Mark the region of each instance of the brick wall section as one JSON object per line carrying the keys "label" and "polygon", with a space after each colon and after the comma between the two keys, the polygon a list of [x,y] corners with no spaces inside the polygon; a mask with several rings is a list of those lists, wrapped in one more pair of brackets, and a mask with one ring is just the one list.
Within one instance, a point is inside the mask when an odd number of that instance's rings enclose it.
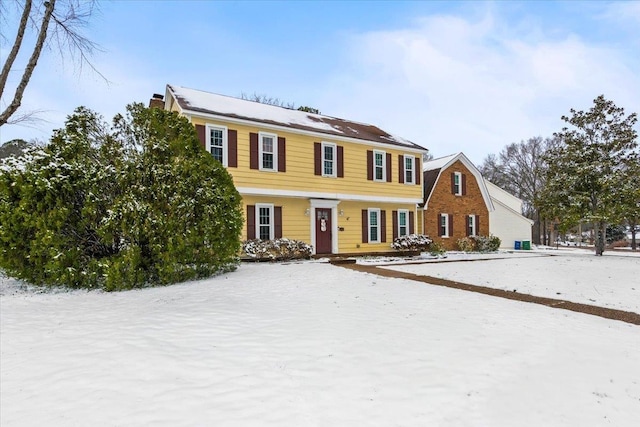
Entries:
{"label": "brick wall section", "polygon": [[[482,195],[479,184],[474,176],[461,161],[457,161],[442,172],[440,178],[436,184],[428,204],[428,210],[424,212],[424,232],[435,241],[441,242],[447,250],[457,250],[456,241],[467,235],[467,215],[479,215],[479,228],[477,235],[489,235],[489,219],[488,210]],[[459,172],[466,175],[466,195],[457,196],[451,193],[451,172]],[[440,238],[439,223],[441,213],[453,214],[453,235],[447,238]]]}

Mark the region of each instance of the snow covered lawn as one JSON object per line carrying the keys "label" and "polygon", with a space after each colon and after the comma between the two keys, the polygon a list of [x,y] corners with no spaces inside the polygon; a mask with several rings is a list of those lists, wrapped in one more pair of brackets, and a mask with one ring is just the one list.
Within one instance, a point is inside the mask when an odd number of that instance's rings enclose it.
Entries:
{"label": "snow covered lawn", "polygon": [[[546,254],[521,252],[512,254],[467,255],[463,254],[450,256],[450,259],[481,259],[480,261],[460,263],[444,262],[421,264],[411,264],[382,267],[393,270],[441,278],[466,283],[550,298],[562,299],[575,302],[640,313],[640,254],[630,255],[604,252],[606,256],[596,257],[593,253],[578,250],[569,252],[550,252]],[[506,255],[507,259],[497,259]]]}
{"label": "snow covered lawn", "polygon": [[[242,265],[237,272],[207,280],[168,287],[109,294],[96,292],[33,293],[18,290],[14,281],[1,277],[0,320],[0,418],[2,426],[426,426],[635,426],[640,416],[640,327],[584,314],[398,279],[384,278],[318,262]],[[539,274],[522,260],[518,274]],[[457,263],[459,269],[475,268],[476,262]],[[610,258],[603,259],[613,272],[618,264]]]}

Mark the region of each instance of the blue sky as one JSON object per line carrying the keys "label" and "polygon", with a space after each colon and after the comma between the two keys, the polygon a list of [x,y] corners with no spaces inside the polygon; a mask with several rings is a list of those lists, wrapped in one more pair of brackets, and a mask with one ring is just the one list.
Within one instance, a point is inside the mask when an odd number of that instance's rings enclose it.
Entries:
{"label": "blue sky", "polygon": [[[16,125],[0,127],[0,142],[16,138],[48,140],[53,129],[62,127],[66,116],[82,104],[110,119],[132,101],[147,102],[154,92],[163,93],[167,83],[233,96],[258,93],[317,108],[324,114],[373,124],[428,148],[437,157],[461,151],[478,164],[488,153],[497,153],[504,145],[540,135],[549,136],[563,126],[560,116],[572,109],[589,109],[593,99],[601,93],[629,112],[640,112],[640,2],[277,2],[141,1],[103,1],[84,32],[102,47],[91,59],[109,83],[86,68],[79,72],[69,57],[63,62],[54,51],[45,51],[23,100],[23,110],[42,110],[45,121],[33,126]],[[9,47],[4,43],[0,52],[4,59]],[[3,109],[9,100],[2,98]]]}

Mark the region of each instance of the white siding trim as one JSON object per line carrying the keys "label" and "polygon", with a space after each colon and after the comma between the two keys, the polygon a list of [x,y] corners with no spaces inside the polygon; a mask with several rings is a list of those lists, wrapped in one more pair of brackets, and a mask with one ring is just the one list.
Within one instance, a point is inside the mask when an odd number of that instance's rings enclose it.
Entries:
{"label": "white siding trim", "polygon": [[421,197],[411,198],[392,197],[371,195],[363,195],[343,193],[336,193],[314,192],[291,190],[285,190],[261,188],[249,187],[237,187],[238,192],[242,195],[285,197],[295,197],[309,199],[331,199],[345,201],[361,201],[385,203],[412,204],[417,204],[422,202]]}

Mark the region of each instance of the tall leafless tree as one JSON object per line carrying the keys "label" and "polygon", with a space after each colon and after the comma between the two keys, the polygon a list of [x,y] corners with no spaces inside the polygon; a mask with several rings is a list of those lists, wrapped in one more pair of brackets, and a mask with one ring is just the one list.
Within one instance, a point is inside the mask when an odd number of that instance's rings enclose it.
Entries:
{"label": "tall leafless tree", "polygon": [[544,219],[540,217],[540,213],[534,204],[540,190],[544,187],[546,164],[542,155],[551,147],[558,143],[556,139],[550,138],[534,137],[519,143],[512,143],[504,147],[498,155],[490,154],[485,158],[479,169],[486,179],[523,200],[523,215],[535,221],[532,235],[534,243],[549,243],[546,238]]}
{"label": "tall leafless tree", "polygon": [[[86,65],[103,78],[102,74],[96,70],[89,58],[98,47],[95,43],[81,33],[81,29],[86,26],[96,7],[96,0],[50,0],[46,1],[15,0],[13,1],[0,1],[0,46],[10,51],[0,73],[0,97],[3,101],[0,117],[0,125],[32,121],[35,117],[34,112],[18,113],[25,92],[44,49],[48,48],[57,50],[61,57],[69,55],[80,69]],[[21,16],[15,32],[15,38],[10,38],[2,29],[15,28],[8,22],[16,15]],[[31,51],[27,61],[24,65],[16,63],[20,52]],[[5,97],[6,92],[12,92],[7,87],[7,82],[15,79],[17,83],[13,91],[13,96],[9,95]],[[31,32],[35,35],[35,41],[32,47],[26,46]]]}

